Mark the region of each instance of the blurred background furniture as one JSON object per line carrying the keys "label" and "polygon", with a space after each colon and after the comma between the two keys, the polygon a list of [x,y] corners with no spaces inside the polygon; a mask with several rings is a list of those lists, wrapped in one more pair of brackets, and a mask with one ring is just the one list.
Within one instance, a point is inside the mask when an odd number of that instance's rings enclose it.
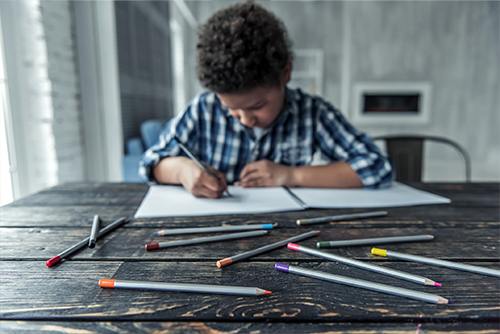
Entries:
{"label": "blurred background furniture", "polygon": [[441,137],[424,135],[387,135],[385,136],[378,136],[371,138],[375,141],[380,140],[384,140],[386,144],[386,150],[389,157],[393,162],[396,173],[396,181],[405,182],[421,182],[422,176],[423,154],[423,145],[425,141],[431,141],[446,144],[457,150],[463,159],[465,167],[465,181],[470,183],[471,177],[471,163],[469,155],[466,150],[457,143],[449,139]]}
{"label": "blurred background furniture", "polygon": [[141,138],[135,137],[126,141],[126,153],[123,158],[122,162],[123,174],[123,182],[142,182],[138,175],[138,169],[140,160],[142,155],[146,150],[157,142],[161,131],[165,123],[166,122],[154,119],[143,122],[140,127]]}

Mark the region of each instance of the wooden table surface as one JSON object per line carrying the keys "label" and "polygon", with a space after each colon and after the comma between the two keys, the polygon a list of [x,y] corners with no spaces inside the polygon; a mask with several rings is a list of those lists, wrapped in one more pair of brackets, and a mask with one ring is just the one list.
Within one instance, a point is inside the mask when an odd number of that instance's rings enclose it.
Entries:
{"label": "wooden table surface", "polygon": [[[220,269],[215,266],[217,260],[313,230],[321,230],[320,236],[301,241],[301,245],[313,247],[319,241],[405,235],[430,234],[436,236],[434,241],[383,245],[377,247],[396,251],[500,269],[499,257],[500,237],[499,220],[500,185],[496,183],[446,184],[410,184],[417,188],[450,198],[451,204],[388,208],[389,216],[300,227],[295,224],[297,219],[372,210],[311,210],[280,213],[144,219],[134,219],[98,240],[96,249],[84,248],[55,267],[48,268],[44,262],[88,236],[94,213],[100,215],[104,225],[124,216],[133,217],[147,190],[147,185],[135,183],[80,183],[56,186],[0,208],[0,333],[7,333],[282,333],[479,333],[500,333],[500,280],[494,277],[370,255],[370,246],[337,248],[325,251],[367,262],[424,276],[444,284],[440,287],[424,286],[281,248]],[[203,235],[153,236],[154,231],[171,228],[268,223],[279,223],[267,236],[178,247],[149,252],[143,248],[146,243],[199,237]],[[273,268],[276,262],[437,294],[455,302],[449,305],[439,305],[361,289],[277,271]],[[261,296],[243,296],[100,288],[97,283],[101,278],[186,283],[249,286],[271,290],[272,294]]]}

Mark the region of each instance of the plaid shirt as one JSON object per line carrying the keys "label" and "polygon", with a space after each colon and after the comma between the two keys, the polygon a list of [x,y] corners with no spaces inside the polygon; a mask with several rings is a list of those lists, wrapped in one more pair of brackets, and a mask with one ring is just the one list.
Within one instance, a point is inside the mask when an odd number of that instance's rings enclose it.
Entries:
{"label": "plaid shirt", "polygon": [[214,93],[210,92],[201,93],[192,100],[181,113],[167,123],[160,136],[159,141],[145,152],[140,163],[139,174],[146,181],[155,182],[152,173],[153,168],[165,157],[185,155],[173,138],[175,133],[199,159],[226,174],[228,184],[237,181],[244,166],[250,162],[267,159],[276,163],[291,166],[299,166],[310,165],[316,152],[320,153],[322,160],[328,162],[345,161],[356,171],[366,188],[376,188],[388,186],[394,177],[393,169],[389,161],[371,141],[367,135],[358,131],[348,123],[337,109],[319,97],[309,95],[298,89],[294,90],[286,88],[286,101],[280,115],[271,126],[264,130],[255,137],[252,129],[245,126],[238,120],[232,117]]}

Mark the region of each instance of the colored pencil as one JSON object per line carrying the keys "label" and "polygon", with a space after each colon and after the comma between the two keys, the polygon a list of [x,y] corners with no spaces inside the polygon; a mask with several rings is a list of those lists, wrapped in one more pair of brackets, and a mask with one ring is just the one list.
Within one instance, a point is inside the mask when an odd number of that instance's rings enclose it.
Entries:
{"label": "colored pencil", "polygon": [[306,219],[300,219],[296,221],[297,225],[305,225],[321,223],[336,221],[348,220],[364,218],[368,218],[384,216],[389,213],[386,211],[377,211],[375,212],[370,212],[360,213],[348,214],[332,216],[314,218]]}
{"label": "colored pencil", "polygon": [[[51,267],[58,263],[63,259],[69,256],[80,249],[88,245],[89,237],[87,237],[75,245],[67,249],[61,253],[47,261],[46,264],[49,267]],[[99,231],[98,236],[99,237],[103,235],[122,224],[129,220],[127,217],[123,217],[105,227]]]}
{"label": "colored pencil", "polygon": [[480,274],[493,276],[500,277],[500,270],[497,270],[478,266],[468,265],[454,262],[419,256],[402,253],[375,248],[372,248],[371,253],[375,255],[393,257],[404,260],[408,261],[412,261],[424,263],[453,269],[472,272]]}
{"label": "colored pencil", "polygon": [[317,248],[328,248],[350,246],[369,245],[378,244],[393,243],[404,242],[425,241],[429,241],[435,238],[431,235],[417,235],[413,236],[406,236],[390,237],[372,238],[362,239],[342,240],[319,242],[317,244]]}
{"label": "colored pencil", "polygon": [[94,248],[96,243],[97,235],[99,230],[100,224],[100,219],[98,215],[95,215],[93,219],[93,221],[91,229],[91,234],[90,234],[88,247],[90,248]]}
{"label": "colored pencil", "polygon": [[167,242],[154,243],[145,245],[145,250],[149,251],[161,248],[166,248],[170,247],[188,245],[202,243],[218,241],[251,237],[260,236],[264,235],[268,233],[268,231],[254,231],[250,232],[236,233],[209,237],[204,237],[184,240],[180,240]]}
{"label": "colored pencil", "polygon": [[111,288],[143,289],[154,290],[188,292],[208,293],[242,295],[258,295],[271,294],[271,292],[263,289],[252,287],[227,286],[215,285],[172,283],[154,282],[134,281],[110,279],[102,279],[98,282],[100,287]]}
{"label": "colored pencil", "polygon": [[326,273],[319,271],[307,269],[296,266],[291,266],[279,263],[275,263],[275,269],[282,271],[310,277],[337,283],[365,289],[394,295],[438,304],[452,304],[449,300],[437,295],[411,290],[373,282],[337,275]]}
{"label": "colored pencil", "polygon": [[[176,134],[173,138],[178,142],[179,146],[189,158],[193,160],[202,170],[211,176],[217,179],[219,178],[208,168],[204,165],[202,161],[197,158],[184,144]],[[232,196],[231,195],[226,187],[226,192],[228,196]]]}
{"label": "colored pencil", "polygon": [[416,283],[425,285],[438,286],[442,285],[433,281],[425,277],[416,275],[393,269],[383,267],[352,259],[338,255],[333,254],[324,252],[311,248],[291,243],[289,243],[287,248],[297,251],[311,255],[327,259],[332,261],[336,261],[347,264],[352,266],[390,276],[410,281]]}
{"label": "colored pencil", "polygon": [[253,256],[285,246],[288,242],[294,242],[318,235],[321,231],[309,231],[311,232],[304,233],[281,241],[268,245],[243,253],[230,257],[217,261],[217,267],[221,268],[221,267],[229,265],[235,262],[240,261]]}
{"label": "colored pencil", "polygon": [[271,229],[278,224],[254,224],[252,225],[226,226],[207,227],[195,228],[191,228],[175,229],[165,230],[154,232],[155,235],[164,236],[182,234],[202,233],[217,232],[240,231],[247,230]]}

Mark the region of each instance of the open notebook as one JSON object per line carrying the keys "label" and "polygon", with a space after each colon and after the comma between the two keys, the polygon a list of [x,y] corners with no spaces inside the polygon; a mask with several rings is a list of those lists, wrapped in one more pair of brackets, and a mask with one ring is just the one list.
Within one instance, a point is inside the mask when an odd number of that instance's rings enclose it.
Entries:
{"label": "open notebook", "polygon": [[155,185],[151,186],[133,218],[144,218],[182,216],[193,216],[227,214],[243,214],[303,210],[309,208],[367,208],[392,207],[430,204],[451,203],[449,199],[413,188],[396,182],[391,187],[379,190],[357,189],[326,189],[298,188],[288,189],[280,187],[272,188],[245,188],[229,186],[229,191],[232,196],[219,199],[210,199],[196,198],[180,186],[165,186]]}

